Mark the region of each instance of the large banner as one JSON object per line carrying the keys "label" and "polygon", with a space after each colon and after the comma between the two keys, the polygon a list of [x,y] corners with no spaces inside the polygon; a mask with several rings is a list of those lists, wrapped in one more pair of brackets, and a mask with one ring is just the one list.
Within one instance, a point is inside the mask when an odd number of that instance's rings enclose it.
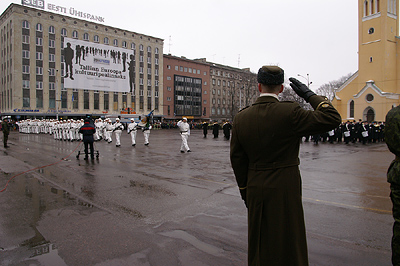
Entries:
{"label": "large banner", "polygon": [[131,50],[74,39],[68,38],[64,38],[64,68],[65,72],[64,81],[64,87],[69,88],[121,92],[128,92],[132,90],[134,79],[134,68],[135,64],[133,60],[133,50]]}

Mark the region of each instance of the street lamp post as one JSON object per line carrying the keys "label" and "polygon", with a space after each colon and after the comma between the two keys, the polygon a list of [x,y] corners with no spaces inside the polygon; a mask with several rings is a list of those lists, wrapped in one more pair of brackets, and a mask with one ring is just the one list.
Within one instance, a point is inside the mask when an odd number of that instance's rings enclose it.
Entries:
{"label": "street lamp post", "polygon": [[312,83],[312,82],[309,81],[309,74],[307,74],[307,77],[302,76],[302,75],[299,74],[297,75],[307,80],[307,87],[309,88]]}
{"label": "street lamp post", "polygon": [[56,91],[56,103],[55,101],[56,109],[56,119],[58,122],[59,116],[58,101],[58,70],[56,70],[56,89],[55,87]]}

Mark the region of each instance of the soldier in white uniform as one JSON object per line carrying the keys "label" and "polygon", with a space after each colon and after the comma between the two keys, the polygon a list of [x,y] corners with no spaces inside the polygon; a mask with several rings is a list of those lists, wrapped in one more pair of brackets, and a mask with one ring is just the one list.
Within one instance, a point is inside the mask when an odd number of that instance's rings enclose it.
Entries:
{"label": "soldier in white uniform", "polygon": [[127,129],[127,133],[131,135],[132,146],[135,146],[136,144],[137,127],[137,123],[134,120],[134,118],[131,118],[131,122],[128,126]]}
{"label": "soldier in white uniform", "polygon": [[144,137],[144,145],[148,146],[149,144],[149,139],[150,131],[152,128],[153,127],[149,124],[144,127],[142,129]]}
{"label": "soldier in white uniform", "polygon": [[75,120],[71,120],[69,124],[70,124],[69,129],[70,127],[69,134],[69,140],[73,142],[76,138],[75,134],[75,130],[78,126],[75,122]]}
{"label": "soldier in white uniform", "polygon": [[116,122],[114,124],[114,130],[116,141],[116,147],[120,147],[120,140],[122,132],[123,129],[124,131],[124,127],[121,122],[120,124],[120,119],[118,118],[116,118]]}
{"label": "soldier in white uniform", "polygon": [[180,130],[180,134],[182,139],[181,147],[180,149],[181,153],[184,153],[185,151],[190,152],[192,152],[191,151],[188,145],[187,141],[190,134],[190,127],[188,123],[187,124],[187,119],[186,117],[182,117],[184,118],[178,122],[177,125],[178,126]]}
{"label": "soldier in white uniform", "polygon": [[114,128],[112,124],[112,122],[109,118],[107,121],[106,128],[105,127],[106,131],[106,139],[108,143],[111,143],[112,141],[112,133]]}

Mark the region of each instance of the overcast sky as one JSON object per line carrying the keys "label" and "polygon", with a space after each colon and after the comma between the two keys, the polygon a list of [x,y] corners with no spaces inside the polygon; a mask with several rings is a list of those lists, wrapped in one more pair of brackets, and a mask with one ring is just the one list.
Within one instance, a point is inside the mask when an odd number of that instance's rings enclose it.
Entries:
{"label": "overcast sky", "polygon": [[[102,1],[86,0],[45,0],[46,10],[49,3],[104,17],[105,21],[103,24],[164,39],[164,54],[170,53],[176,56],[184,56],[189,59],[204,58],[213,62],[241,68],[249,67],[255,73],[262,65],[277,64],[285,70],[285,79],[294,76],[306,84],[306,79],[296,75],[300,74],[305,77],[309,74],[309,80],[313,83],[310,87],[315,90],[323,84],[358,70],[358,0],[337,0],[333,1],[319,0],[198,0],[141,0],[137,1],[127,0]],[[21,1],[12,1],[2,0],[0,4],[0,10],[4,11],[11,3],[21,4]]]}

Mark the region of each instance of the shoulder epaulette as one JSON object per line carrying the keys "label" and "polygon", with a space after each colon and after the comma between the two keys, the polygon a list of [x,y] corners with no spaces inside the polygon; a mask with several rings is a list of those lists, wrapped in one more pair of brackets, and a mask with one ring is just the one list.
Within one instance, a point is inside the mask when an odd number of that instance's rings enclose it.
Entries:
{"label": "shoulder epaulette", "polygon": [[240,112],[250,107],[251,106],[247,106],[243,108],[238,111]]}

